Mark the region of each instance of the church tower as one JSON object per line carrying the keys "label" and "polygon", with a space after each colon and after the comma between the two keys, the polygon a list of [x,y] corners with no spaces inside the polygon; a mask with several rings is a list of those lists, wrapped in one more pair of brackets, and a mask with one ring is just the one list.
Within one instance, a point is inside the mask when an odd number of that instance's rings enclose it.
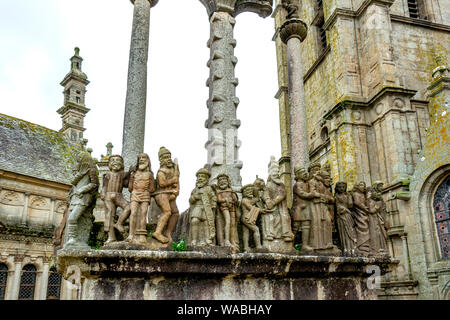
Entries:
{"label": "church tower", "polygon": [[85,101],[86,87],[89,83],[86,74],[82,72],[82,62],[83,60],[79,54],[80,49],[75,47],[75,54],[71,59],[71,69],[60,84],[64,87],[64,104],[61,108],[57,110],[57,113],[61,115],[62,121],[62,127],[60,131],[69,137],[70,140],[79,144],[83,141],[83,133],[86,129],[84,127],[84,116],[91,110],[85,107]]}

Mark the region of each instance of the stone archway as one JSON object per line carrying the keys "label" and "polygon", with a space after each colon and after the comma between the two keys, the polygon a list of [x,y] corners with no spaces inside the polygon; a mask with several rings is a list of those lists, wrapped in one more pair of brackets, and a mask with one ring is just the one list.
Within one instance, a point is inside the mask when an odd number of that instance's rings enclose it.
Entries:
{"label": "stone archway", "polygon": [[450,260],[450,175],[448,175],[438,186],[434,194],[433,199],[433,203],[434,215],[436,227],[438,242],[440,246],[441,252],[441,260]]}

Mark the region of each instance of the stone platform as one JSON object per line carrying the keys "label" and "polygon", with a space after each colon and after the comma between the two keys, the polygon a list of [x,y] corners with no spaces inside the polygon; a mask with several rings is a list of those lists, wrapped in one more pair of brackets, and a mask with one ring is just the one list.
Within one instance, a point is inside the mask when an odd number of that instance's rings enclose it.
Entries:
{"label": "stone platform", "polygon": [[350,300],[369,299],[377,299],[376,290],[367,288],[368,278],[372,276],[374,266],[382,275],[390,271],[391,266],[398,264],[397,260],[356,257],[308,256],[267,253],[257,253],[215,254],[194,252],[115,250],[71,250],[63,249],[58,251],[57,258],[58,271],[71,281],[80,285],[79,298],[85,300],[210,300],[218,299],[251,300],[325,300],[346,299]]}

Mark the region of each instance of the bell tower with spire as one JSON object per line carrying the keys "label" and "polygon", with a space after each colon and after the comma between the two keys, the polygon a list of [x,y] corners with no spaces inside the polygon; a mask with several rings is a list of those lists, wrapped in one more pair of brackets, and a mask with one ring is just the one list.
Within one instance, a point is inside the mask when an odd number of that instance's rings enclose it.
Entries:
{"label": "bell tower with spire", "polygon": [[91,110],[85,107],[85,101],[86,87],[89,83],[86,74],[82,72],[82,58],[79,54],[80,49],[75,47],[75,54],[71,59],[71,69],[60,84],[64,87],[64,105],[56,111],[61,115],[62,121],[62,128],[59,130],[70,138],[69,139],[75,143],[80,144],[83,140],[83,133],[86,129],[84,127],[84,116]]}

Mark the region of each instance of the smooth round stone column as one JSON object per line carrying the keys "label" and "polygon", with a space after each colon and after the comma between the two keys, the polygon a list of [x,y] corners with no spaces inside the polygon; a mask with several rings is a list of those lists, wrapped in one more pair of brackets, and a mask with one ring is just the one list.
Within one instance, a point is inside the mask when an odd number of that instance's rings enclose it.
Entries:
{"label": "smooth round stone column", "polygon": [[305,102],[303,77],[301,53],[301,42],[306,38],[307,28],[305,24],[299,19],[290,19],[284,23],[280,29],[280,36],[282,40],[287,46],[287,50],[289,90],[290,112],[290,132],[291,154],[291,177],[295,178],[294,168],[299,167],[309,167],[309,151],[307,131],[307,124],[306,120],[307,116]]}
{"label": "smooth round stone column", "polygon": [[145,131],[146,101],[147,91],[147,70],[149,39],[150,17],[150,8],[157,4],[158,0],[131,0],[134,6],[134,10],[132,32],[130,50],[126,101],[123,132],[122,155],[124,159],[125,169],[136,163],[138,155],[143,152]]}

